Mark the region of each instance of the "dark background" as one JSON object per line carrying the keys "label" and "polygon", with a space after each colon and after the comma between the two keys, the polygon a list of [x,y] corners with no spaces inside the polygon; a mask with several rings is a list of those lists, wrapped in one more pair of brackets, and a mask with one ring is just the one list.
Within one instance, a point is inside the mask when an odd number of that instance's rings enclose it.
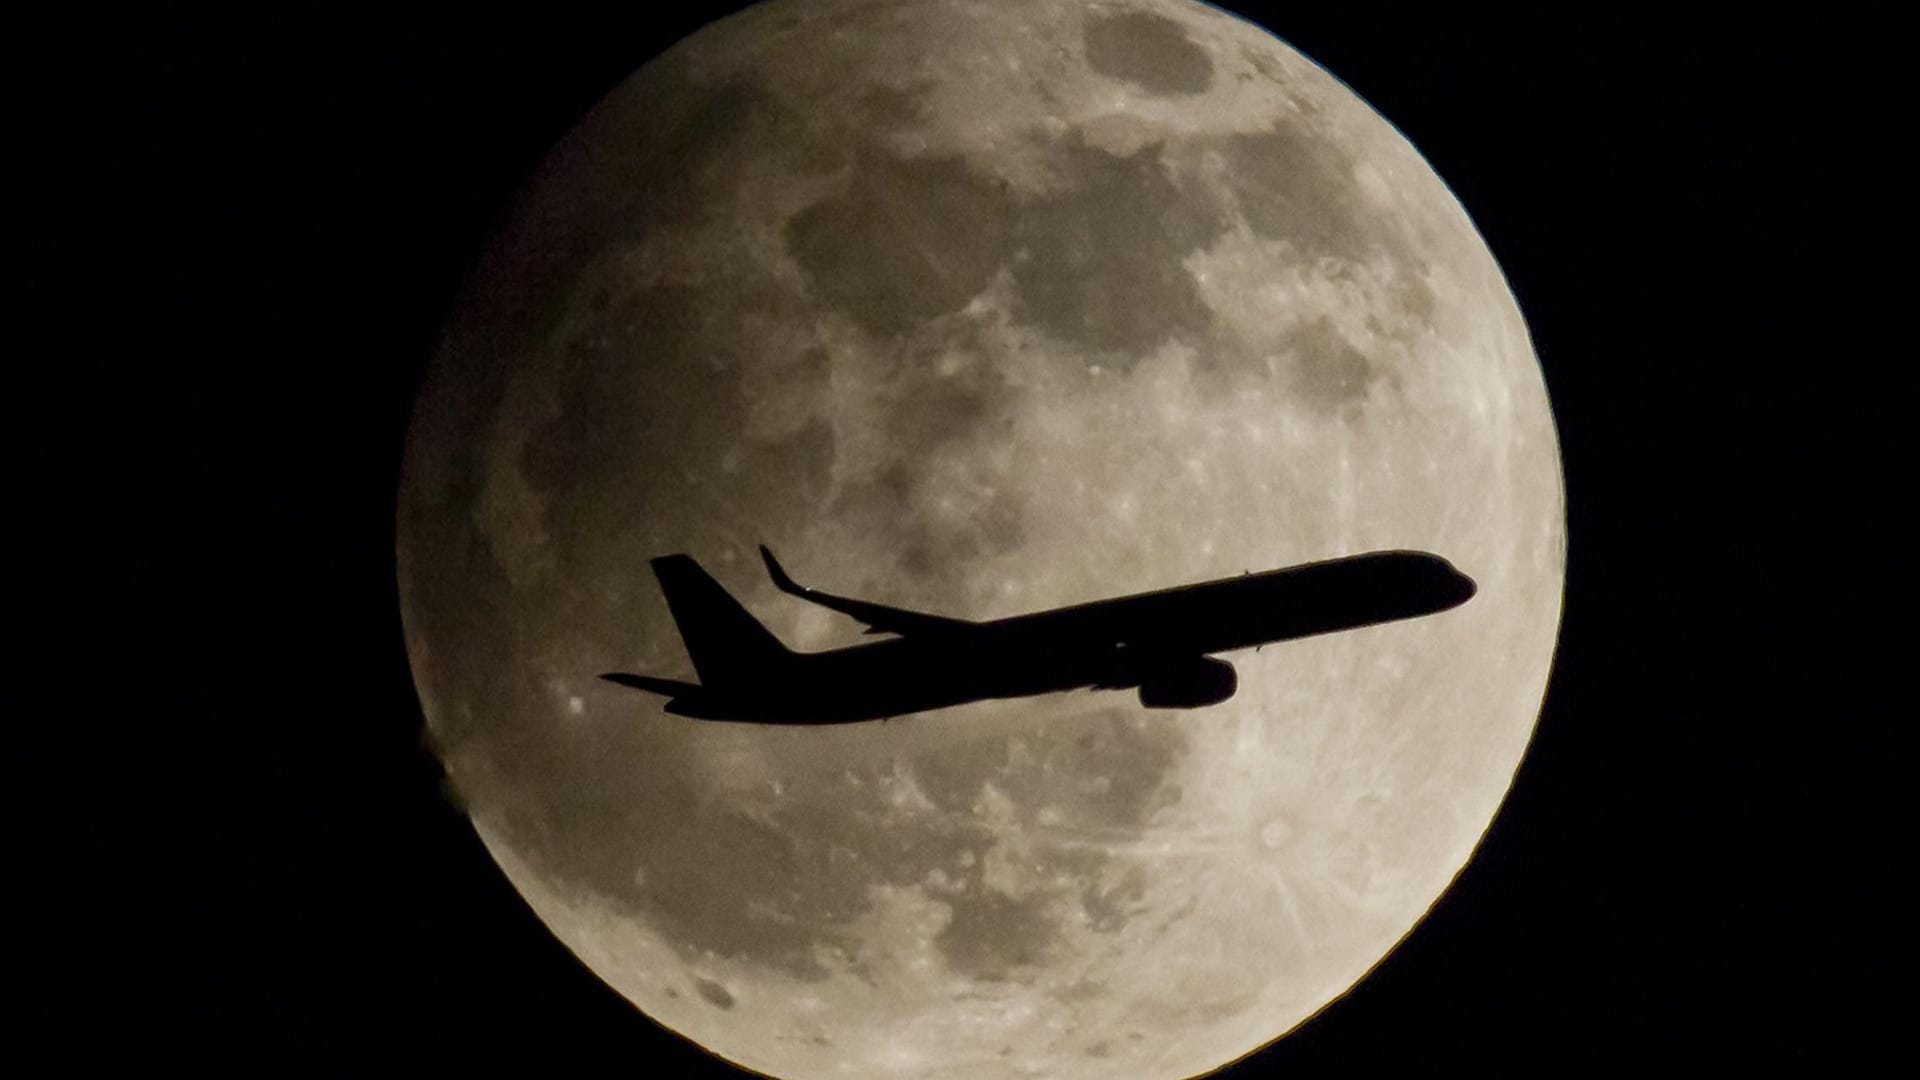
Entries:
{"label": "dark background", "polygon": [[[7,404],[16,560],[3,779],[12,829],[7,1059],[50,1067],[208,1065],[284,1073],[503,1072],[729,1074],[606,991],[528,912],[439,789],[401,643],[392,560],[392,497],[410,394],[463,273],[546,148],[612,84],[718,9],[357,3],[104,6],[14,17],[13,173],[29,182],[9,244],[25,339]],[[1893,753],[1895,640],[1912,574],[1891,556],[1892,514],[1913,501],[1899,453],[1912,348],[1891,342],[1906,314],[1911,247],[1895,229],[1911,185],[1890,163],[1907,139],[1893,71],[1907,61],[1885,8],[1859,5],[1720,15],[1675,5],[1598,11],[1347,4],[1246,10],[1343,79],[1413,139],[1477,221],[1527,314],[1560,425],[1570,506],[1569,580],[1560,649],[1535,744],[1482,851],[1427,921],[1353,994],[1231,1075],[1565,1075],[1707,1065],[1766,1075],[1893,1066],[1894,1004],[1910,975],[1894,939],[1906,760]]]}

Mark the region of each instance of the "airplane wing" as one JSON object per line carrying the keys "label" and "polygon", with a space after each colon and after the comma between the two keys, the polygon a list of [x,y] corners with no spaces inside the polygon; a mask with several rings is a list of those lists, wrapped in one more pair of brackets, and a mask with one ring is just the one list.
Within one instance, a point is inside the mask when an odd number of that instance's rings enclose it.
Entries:
{"label": "airplane wing", "polygon": [[760,552],[770,576],[777,588],[789,594],[852,617],[868,625],[867,633],[891,633],[903,636],[934,633],[950,633],[975,627],[971,621],[909,610],[840,596],[798,585],[783,569],[768,548],[762,545]]}

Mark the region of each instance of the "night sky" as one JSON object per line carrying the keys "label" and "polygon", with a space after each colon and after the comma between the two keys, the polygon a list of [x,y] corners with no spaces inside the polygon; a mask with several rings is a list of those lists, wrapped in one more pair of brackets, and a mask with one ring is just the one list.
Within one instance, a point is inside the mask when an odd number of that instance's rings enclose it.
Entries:
{"label": "night sky", "polygon": [[[11,675],[0,771],[23,858],[8,859],[16,944],[8,962],[9,1058],[54,1070],[201,1065],[285,1073],[470,1072],[735,1074],[643,1019],[565,951],[522,904],[442,790],[406,665],[393,571],[393,495],[411,392],[465,271],[548,146],[631,69],[720,11],[688,5],[668,19],[581,4],[348,5],[300,11],[286,5],[104,6],[8,20],[25,53],[10,157],[28,183],[9,246],[27,339],[9,403],[17,533]],[[1905,758],[1893,753],[1896,645],[1912,571],[1891,559],[1893,515],[1912,501],[1902,435],[1912,347],[1893,338],[1912,270],[1893,206],[1908,200],[1891,15],[1871,4],[1723,20],[1666,6],[1580,15],[1541,4],[1519,19],[1474,5],[1329,5],[1326,13],[1235,5],[1347,82],[1414,142],[1476,220],[1527,316],[1559,422],[1569,505],[1569,580],[1558,658],[1532,751],[1481,852],[1423,925],[1349,997],[1228,1076],[1616,1074],[1666,1064],[1778,1074],[1893,1061],[1889,981],[1910,979],[1891,946]]]}

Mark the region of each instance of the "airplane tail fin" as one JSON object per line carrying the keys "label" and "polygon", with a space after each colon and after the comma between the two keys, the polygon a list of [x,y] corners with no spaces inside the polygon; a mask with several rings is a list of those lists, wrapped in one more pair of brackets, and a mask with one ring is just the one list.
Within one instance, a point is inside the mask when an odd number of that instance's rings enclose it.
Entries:
{"label": "airplane tail fin", "polygon": [[793,654],[688,555],[676,554],[651,559],[651,565],[702,685],[711,688],[737,684],[769,675],[769,668],[783,665]]}

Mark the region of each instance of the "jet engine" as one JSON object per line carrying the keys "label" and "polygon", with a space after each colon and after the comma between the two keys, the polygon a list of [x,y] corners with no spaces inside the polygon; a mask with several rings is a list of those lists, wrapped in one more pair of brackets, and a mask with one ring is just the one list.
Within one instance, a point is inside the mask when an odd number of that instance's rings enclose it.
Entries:
{"label": "jet engine", "polygon": [[1192,657],[1160,667],[1142,681],[1137,694],[1141,704],[1149,708],[1196,708],[1219,703],[1231,697],[1237,690],[1237,675],[1231,663],[1208,657]]}

